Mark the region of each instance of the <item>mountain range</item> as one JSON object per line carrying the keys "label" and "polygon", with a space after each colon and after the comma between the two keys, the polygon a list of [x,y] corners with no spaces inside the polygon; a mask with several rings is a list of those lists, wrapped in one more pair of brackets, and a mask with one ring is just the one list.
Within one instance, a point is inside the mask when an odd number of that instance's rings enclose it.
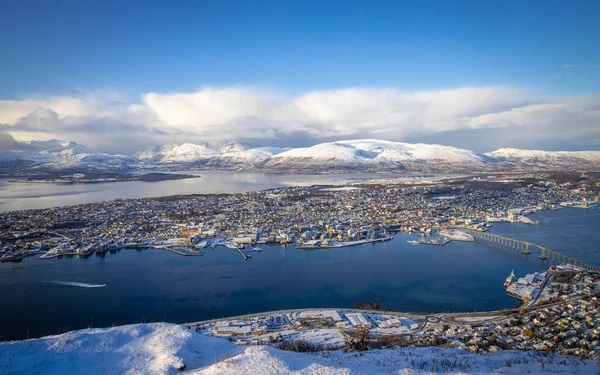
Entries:
{"label": "mountain range", "polygon": [[90,149],[74,142],[56,140],[28,142],[24,144],[26,151],[0,151],[0,171],[21,171],[45,169],[64,170],[78,168],[83,169],[128,171],[143,168],[159,168],[164,169],[177,168],[255,170],[287,172],[360,171],[403,171],[428,172],[527,170],[571,170],[594,171],[600,170],[600,151],[546,151],[503,148],[489,153],[480,153],[465,149],[433,144],[416,144],[369,139],[323,143],[303,148],[249,147],[233,141],[216,148],[208,144],[166,144],[143,150],[133,155],[110,154]]}

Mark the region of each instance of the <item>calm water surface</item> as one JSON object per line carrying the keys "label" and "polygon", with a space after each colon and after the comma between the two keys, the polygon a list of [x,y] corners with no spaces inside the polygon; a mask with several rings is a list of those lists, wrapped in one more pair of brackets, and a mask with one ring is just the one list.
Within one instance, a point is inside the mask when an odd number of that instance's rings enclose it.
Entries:
{"label": "calm water surface", "polygon": [[44,208],[97,202],[121,198],[126,199],[153,197],[172,195],[207,193],[236,193],[292,186],[329,185],[339,185],[351,183],[363,178],[382,177],[390,176],[386,174],[328,174],[316,175],[294,174],[273,174],[257,172],[203,171],[188,171],[180,173],[202,176],[198,178],[152,182],[134,181],[88,184],[81,184],[69,185],[63,184],[18,182],[13,179],[0,179],[0,212],[23,209]]}
{"label": "calm water surface", "polygon": [[[100,257],[40,260],[30,257],[20,263],[0,263],[0,328],[3,338],[15,339],[36,333],[55,333],[60,329],[72,329],[154,321],[184,322],[278,309],[318,307],[351,307],[356,301],[373,300],[388,308],[401,311],[427,311],[431,312],[492,310],[517,306],[519,302],[505,295],[502,283],[513,268],[518,276],[542,269],[542,262],[533,254],[528,258],[520,253],[483,244],[453,242],[443,247],[410,245],[406,241],[417,236],[400,234],[391,242],[336,249],[311,251],[276,245],[263,246],[264,251],[245,262],[237,252],[221,247],[206,250],[204,257],[184,257],[161,250],[126,250]],[[600,264],[599,234],[600,216],[596,210],[567,209],[538,213],[535,217],[542,225],[502,224],[494,226],[493,232],[533,241]],[[54,284],[56,280],[108,285],[103,288],[85,288]]]}
{"label": "calm water surface", "polygon": [[[503,281],[513,268],[517,276],[545,268],[535,253],[528,257],[518,252],[481,243],[453,242],[443,247],[408,244],[405,240],[419,238],[415,235],[399,234],[394,241],[346,248],[310,251],[276,245],[263,246],[264,251],[245,262],[237,252],[221,247],[206,249],[203,257],[186,257],[160,250],[123,250],[103,257],[93,256],[87,259],[71,258],[40,260],[30,257],[19,263],[0,263],[0,337],[4,339],[18,339],[35,334],[52,334],[61,330],[155,321],[186,322],[263,311],[293,308],[326,307],[350,307],[356,302],[364,300],[376,301],[387,308],[402,311],[477,311],[516,307],[518,302],[504,294]],[[600,210],[564,209],[555,211],[542,211],[530,217],[541,222],[537,227],[520,224],[496,224],[490,232],[537,243],[600,265]],[[86,288],[57,284],[56,281],[107,284],[102,288]]]}

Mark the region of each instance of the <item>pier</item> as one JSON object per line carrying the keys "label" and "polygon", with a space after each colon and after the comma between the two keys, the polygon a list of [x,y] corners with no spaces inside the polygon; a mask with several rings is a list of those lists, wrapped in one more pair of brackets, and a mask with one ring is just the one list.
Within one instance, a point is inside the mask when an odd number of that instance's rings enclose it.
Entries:
{"label": "pier", "polygon": [[488,232],[481,232],[473,230],[464,229],[461,229],[468,232],[477,240],[486,241],[513,249],[516,251],[529,253],[531,249],[538,249],[541,253],[538,257],[542,260],[548,260],[550,264],[556,265],[559,264],[571,264],[575,266],[583,268],[590,271],[600,272],[600,267],[588,262],[580,260],[572,256],[567,255],[552,249],[536,244],[529,242],[492,234]]}
{"label": "pier", "polygon": [[245,260],[246,260],[251,257],[247,255],[242,252],[242,250],[236,247],[236,249],[239,253],[244,259]]}
{"label": "pier", "polygon": [[195,253],[184,252],[176,249],[165,247],[164,250],[170,251],[177,254],[184,256],[203,256],[203,254]]}

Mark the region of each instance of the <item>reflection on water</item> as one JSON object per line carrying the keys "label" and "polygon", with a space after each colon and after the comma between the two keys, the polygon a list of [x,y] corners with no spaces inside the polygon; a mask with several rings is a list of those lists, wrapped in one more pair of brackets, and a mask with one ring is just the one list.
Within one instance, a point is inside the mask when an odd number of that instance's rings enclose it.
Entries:
{"label": "reflection on water", "polygon": [[357,181],[362,178],[370,178],[378,176],[390,176],[385,174],[327,174],[317,175],[295,174],[273,174],[256,172],[212,171],[189,171],[181,173],[202,176],[199,178],[153,182],[133,181],[92,184],[66,185],[47,183],[34,183],[16,182],[10,179],[0,179],[0,212],[23,209],[43,208],[96,202],[115,199],[128,199],[186,194],[207,193],[234,193],[252,191],[291,186],[328,185],[339,185]]}

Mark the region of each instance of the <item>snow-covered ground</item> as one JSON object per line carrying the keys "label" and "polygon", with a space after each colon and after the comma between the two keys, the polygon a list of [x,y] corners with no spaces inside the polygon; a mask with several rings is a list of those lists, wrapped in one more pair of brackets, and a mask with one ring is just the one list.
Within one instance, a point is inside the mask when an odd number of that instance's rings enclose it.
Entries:
{"label": "snow-covered ground", "polygon": [[184,327],[172,324],[158,323],[133,325],[104,329],[88,329],[40,339],[0,343],[0,374],[176,374],[181,372],[191,374],[363,374],[432,374],[436,373],[475,374],[598,374],[600,364],[596,361],[583,361],[577,358],[531,352],[516,352],[512,351],[483,356],[446,348],[412,348],[376,350],[363,353],[335,351],[312,354],[285,352],[266,346],[239,347],[224,339],[206,336]]}

